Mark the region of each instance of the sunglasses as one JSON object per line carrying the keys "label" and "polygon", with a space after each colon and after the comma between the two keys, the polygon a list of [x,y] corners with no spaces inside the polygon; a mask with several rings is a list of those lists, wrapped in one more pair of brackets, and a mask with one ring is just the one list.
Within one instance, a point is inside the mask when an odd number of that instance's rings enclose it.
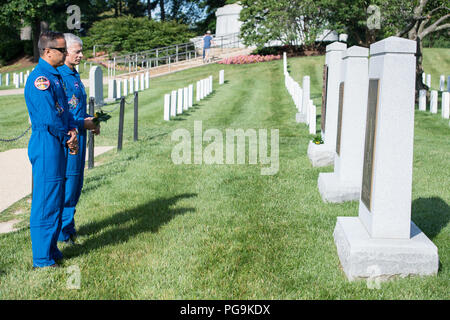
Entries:
{"label": "sunglasses", "polygon": [[64,47],[65,48],[61,48],[49,47],[49,49],[52,49],[57,50],[63,54],[66,54],[67,53],[67,49]]}

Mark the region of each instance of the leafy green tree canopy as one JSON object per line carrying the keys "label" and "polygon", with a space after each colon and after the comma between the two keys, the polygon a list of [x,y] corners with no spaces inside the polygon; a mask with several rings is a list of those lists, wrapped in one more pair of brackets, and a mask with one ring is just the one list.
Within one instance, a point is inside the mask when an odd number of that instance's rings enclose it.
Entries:
{"label": "leafy green tree canopy", "polygon": [[154,48],[166,46],[178,43],[188,42],[190,38],[196,36],[193,32],[189,30],[187,25],[179,24],[173,21],[164,22],[151,20],[147,18],[134,18],[130,16],[106,19],[101,21],[95,22],[89,32],[90,43],[95,44],[107,44],[112,46],[112,51],[121,51],[129,53],[147,50]]}

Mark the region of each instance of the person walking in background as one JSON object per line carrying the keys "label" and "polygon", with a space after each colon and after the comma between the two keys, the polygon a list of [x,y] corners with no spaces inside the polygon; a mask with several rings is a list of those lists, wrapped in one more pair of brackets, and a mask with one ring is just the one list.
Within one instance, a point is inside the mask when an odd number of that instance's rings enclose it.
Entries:
{"label": "person walking in background", "polygon": [[[87,107],[87,97],[85,88],[75,67],[80,64],[83,54],[83,44],[81,38],[69,33],[65,33],[64,36],[66,42],[67,52],[64,65],[57,68],[62,78],[66,95],[66,100],[70,111],[78,124],[78,139],[80,151],[76,154],[69,154],[67,160],[64,209],[62,215],[62,225],[58,240],[72,244],[76,244],[76,234],[74,217],[76,210],[76,206],[80,197],[83,184],[85,162],[86,160],[86,142],[87,140],[86,129],[92,129],[92,127],[85,127],[84,119],[91,120],[92,116],[88,115],[86,111]],[[100,125],[92,130],[94,134],[100,134]]]}
{"label": "person walking in background", "polygon": [[203,63],[206,63],[211,61],[210,54],[210,50],[212,45],[214,44],[213,39],[211,35],[211,31],[208,30],[203,38]]}

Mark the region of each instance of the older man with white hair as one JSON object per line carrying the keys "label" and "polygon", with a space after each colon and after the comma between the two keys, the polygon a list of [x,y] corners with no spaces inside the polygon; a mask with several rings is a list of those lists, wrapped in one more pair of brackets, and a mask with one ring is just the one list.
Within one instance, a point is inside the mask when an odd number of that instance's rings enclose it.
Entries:
{"label": "older man with white hair", "polygon": [[[67,159],[67,163],[65,187],[65,200],[62,221],[61,231],[59,235],[58,241],[64,241],[75,245],[76,234],[74,218],[77,203],[80,197],[83,184],[85,160],[86,156],[86,129],[91,129],[97,135],[100,131],[100,127],[88,128],[81,126],[78,129],[79,152],[75,155],[69,155]],[[64,36],[66,43],[67,53],[64,65],[57,68],[62,78],[69,108],[75,119],[93,119],[86,113],[87,101],[87,97],[85,88],[75,67],[80,64],[83,57],[82,51],[83,47],[82,40],[78,37],[69,33],[65,33]]]}

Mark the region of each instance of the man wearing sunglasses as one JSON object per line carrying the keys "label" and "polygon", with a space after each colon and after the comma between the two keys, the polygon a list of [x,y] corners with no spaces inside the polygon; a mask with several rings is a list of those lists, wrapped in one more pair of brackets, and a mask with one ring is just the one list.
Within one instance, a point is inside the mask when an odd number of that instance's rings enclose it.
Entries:
{"label": "man wearing sunglasses", "polygon": [[63,65],[66,57],[66,45],[63,33],[49,31],[41,34],[38,43],[40,54],[39,62],[28,78],[25,88],[25,99],[32,125],[32,133],[28,147],[28,155],[32,165],[33,183],[33,189],[30,222],[30,229],[34,268],[47,267],[58,267],[56,261],[62,259],[62,254],[57,247],[57,241],[61,226],[61,217],[64,206],[64,185],[67,159],[68,153],[73,154],[78,153],[77,127],[83,127],[87,129],[96,129],[91,119],[75,119],[69,111],[61,77],[56,68]]}

